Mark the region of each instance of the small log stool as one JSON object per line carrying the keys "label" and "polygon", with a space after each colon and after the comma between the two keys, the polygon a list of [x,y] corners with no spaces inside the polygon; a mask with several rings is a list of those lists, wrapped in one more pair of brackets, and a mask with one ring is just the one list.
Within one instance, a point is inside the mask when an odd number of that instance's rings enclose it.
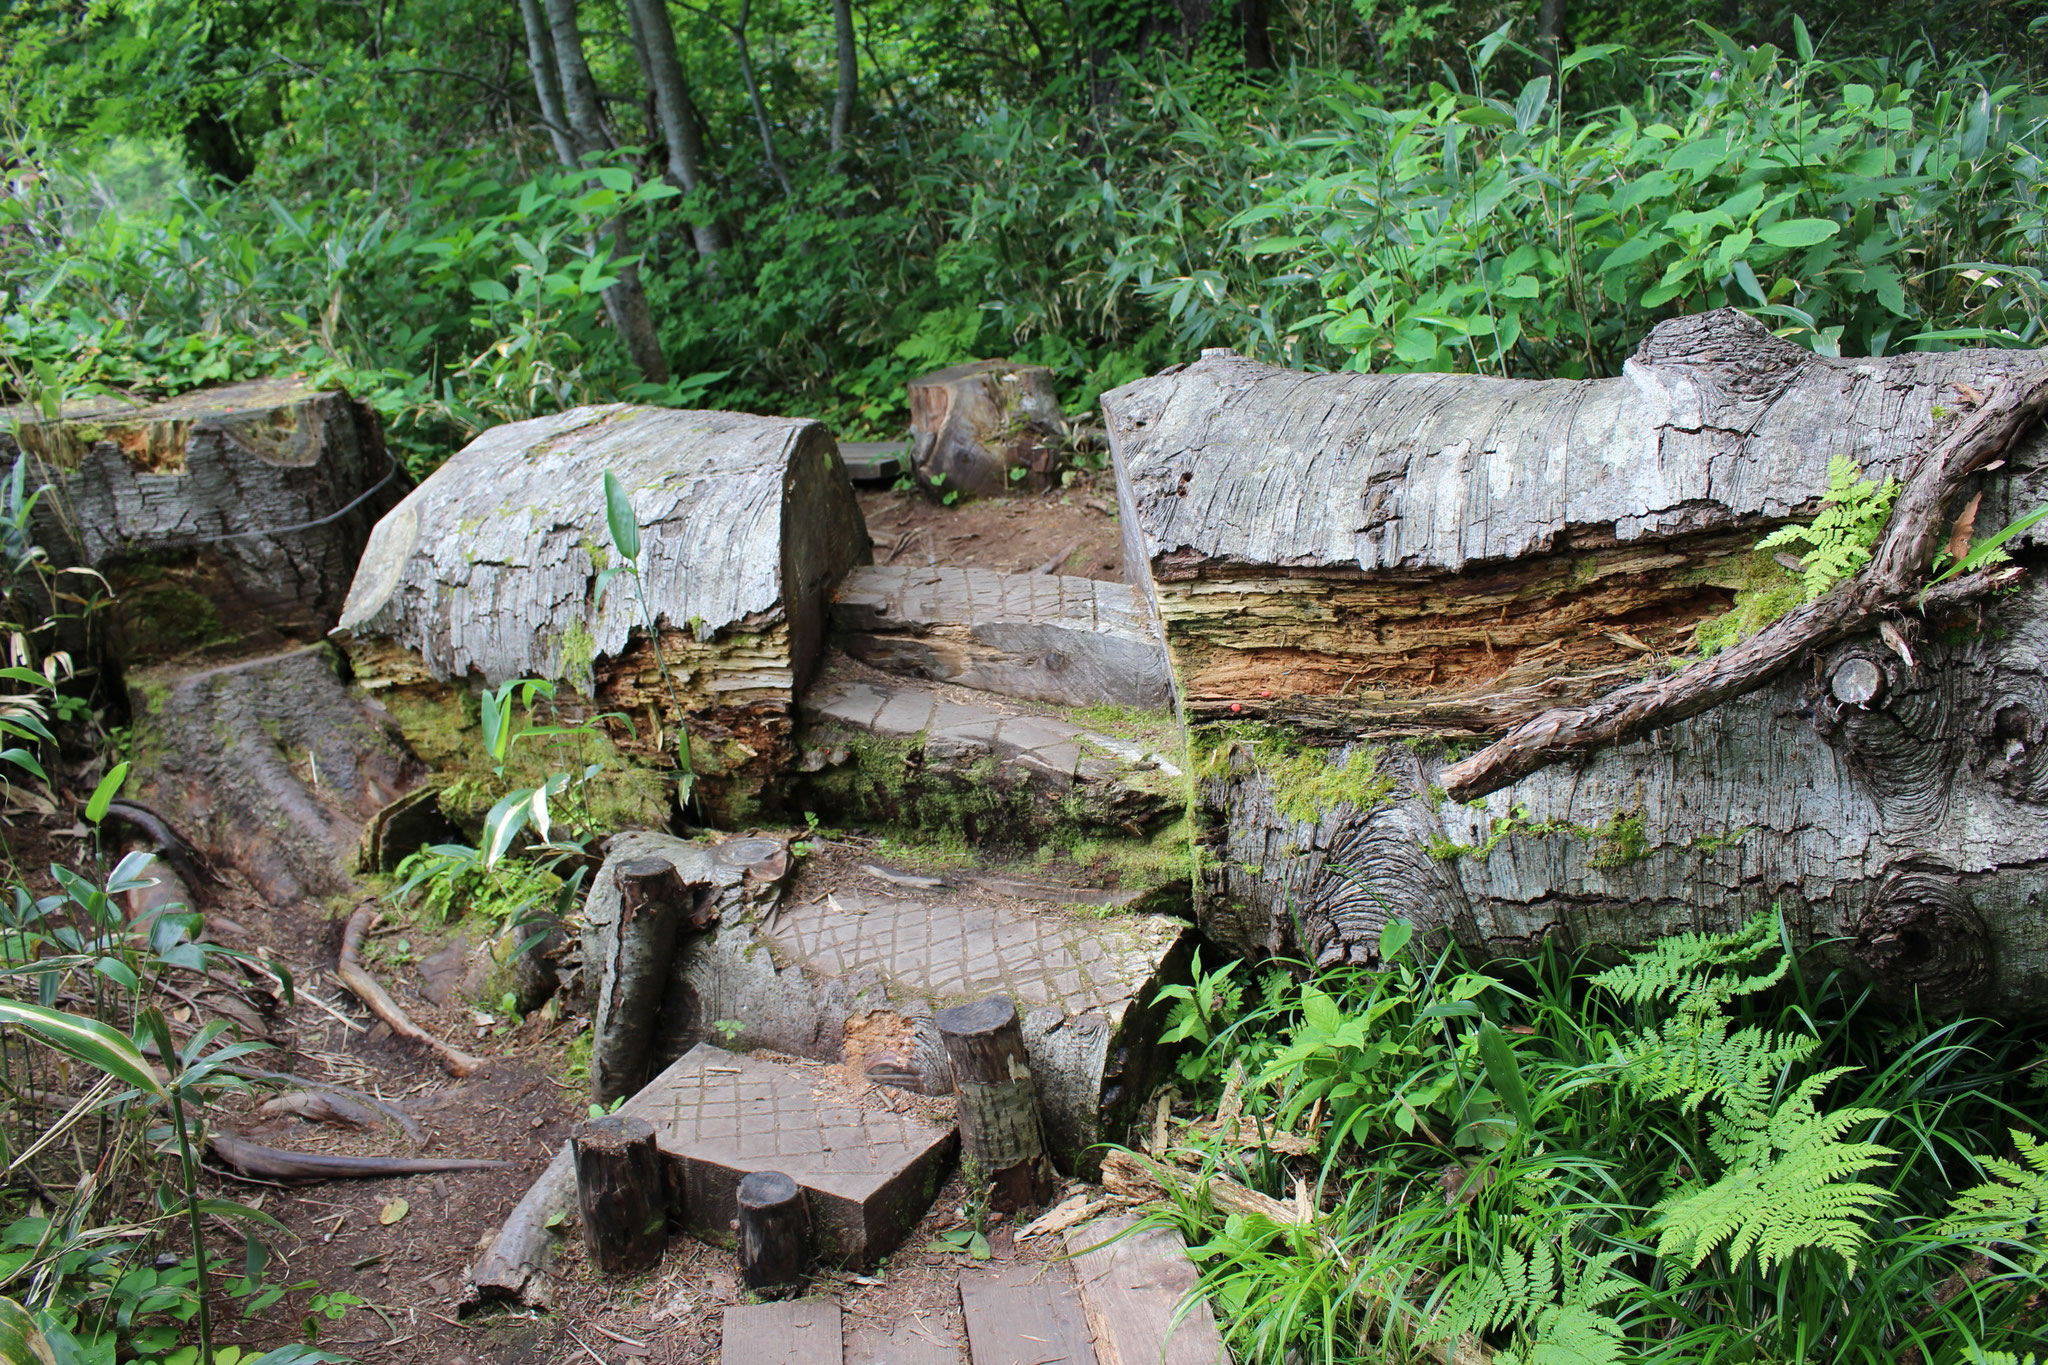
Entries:
{"label": "small log stool", "polygon": [[1007,1212],[1046,1202],[1055,1187],[1055,1174],[1045,1150],[1034,1081],[1013,1000],[1001,995],[939,1011],[935,1017],[954,1075],[964,1165],[972,1161],[989,1185],[991,1208]]}
{"label": "small log stool", "polygon": [[645,1271],[659,1264],[667,1242],[667,1204],[662,1164],[652,1123],[641,1118],[610,1114],[581,1124],[573,1135],[578,1196],[586,1243],[594,1263],[608,1274],[631,1274]]}
{"label": "small log stool", "polygon": [[763,1171],[747,1174],[741,1181],[737,1193],[739,1250],[744,1288],[752,1292],[771,1296],[798,1292],[802,1285],[808,1262],[808,1223],[802,1190],[790,1176],[779,1172]]}

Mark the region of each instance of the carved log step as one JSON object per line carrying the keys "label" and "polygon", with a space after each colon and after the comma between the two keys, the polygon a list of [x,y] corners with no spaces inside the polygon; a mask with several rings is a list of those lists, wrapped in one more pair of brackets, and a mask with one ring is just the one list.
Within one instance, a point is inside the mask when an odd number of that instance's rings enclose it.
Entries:
{"label": "carved log step", "polygon": [[1052,905],[947,891],[914,894],[869,889],[807,876],[777,909],[747,921],[731,920],[681,954],[671,998],[687,1001],[687,1039],[710,1036],[717,1020],[739,1022],[733,1044],[846,1063],[875,1081],[935,1096],[952,1093],[953,1074],[935,1016],[945,1006],[1000,993],[1015,999],[1052,1156],[1062,1168],[1090,1167],[1089,1147],[1114,1135],[1160,1070],[1158,987],[1184,976],[1193,938],[1184,922],[1156,915],[1091,916]]}
{"label": "carved log step", "polygon": [[[719,822],[758,803],[785,765],[792,699],[816,663],[830,593],[845,569],[870,557],[864,523],[829,432],[814,421],[615,405],[584,408],[489,430],[456,455],[378,524],[363,555],[339,628],[358,675],[368,686],[401,688],[430,700],[476,676],[490,683],[524,676],[564,681],[596,713],[624,712],[634,717],[633,733],[615,725],[614,740],[636,754],[688,724],[703,811]],[[595,601],[599,571],[619,566],[608,524],[604,477],[609,471],[623,485],[640,528],[639,583],[616,582]],[[660,622],[660,661],[645,637],[646,612]]]}
{"label": "carved log step", "polygon": [[891,485],[908,470],[908,442],[841,442],[837,443],[841,458],[852,481],[862,485]]}
{"label": "carved log step", "polygon": [[1093,1339],[1097,1365],[1230,1365],[1231,1359],[1206,1300],[1197,1300],[1183,1316],[1178,1310],[1198,1277],[1179,1233],[1161,1227],[1130,1233],[1140,1219],[1134,1212],[1102,1217],[1067,1231],[1064,1239]]}
{"label": "carved log step", "polygon": [[724,1311],[719,1365],[838,1365],[842,1360],[842,1311],[837,1299],[812,1298],[795,1301],[731,1306]]}
{"label": "carved log step", "polygon": [[758,1171],[781,1171],[802,1188],[812,1230],[812,1250],[824,1261],[865,1267],[894,1249],[927,1210],[956,1146],[957,1134],[881,1108],[867,1109],[835,1097],[819,1077],[793,1066],[747,1057],[705,1043],[693,1048],[623,1106],[620,1113],[652,1122],[658,1147],[668,1162],[676,1215],[693,1231],[727,1240],[739,1215],[738,1188],[745,1176]]}
{"label": "carved log step", "polygon": [[831,822],[951,830],[978,844],[1036,848],[1059,827],[1145,836],[1183,811],[1187,792],[1180,740],[1166,720],[1133,738],[987,693],[894,679],[846,660],[834,663],[802,700],[803,768],[793,794],[799,804]]}
{"label": "carved log step", "polygon": [[1106,703],[1161,712],[1171,707],[1172,689],[1164,652],[1144,615],[1142,596],[1129,585],[1067,575],[1003,573],[971,568],[878,566],[855,569],[843,580],[832,605],[833,642],[856,658],[888,673],[951,683],[1013,697],[1081,707]]}

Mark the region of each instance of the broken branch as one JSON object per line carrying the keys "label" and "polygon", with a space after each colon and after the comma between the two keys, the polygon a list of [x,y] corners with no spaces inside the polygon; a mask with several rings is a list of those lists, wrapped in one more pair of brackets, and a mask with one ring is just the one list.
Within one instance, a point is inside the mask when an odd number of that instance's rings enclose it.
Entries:
{"label": "broken branch", "polygon": [[498,1169],[513,1166],[513,1162],[488,1159],[444,1158],[359,1157],[299,1153],[263,1146],[226,1133],[212,1133],[208,1139],[213,1152],[223,1162],[244,1175],[271,1180],[291,1182]]}

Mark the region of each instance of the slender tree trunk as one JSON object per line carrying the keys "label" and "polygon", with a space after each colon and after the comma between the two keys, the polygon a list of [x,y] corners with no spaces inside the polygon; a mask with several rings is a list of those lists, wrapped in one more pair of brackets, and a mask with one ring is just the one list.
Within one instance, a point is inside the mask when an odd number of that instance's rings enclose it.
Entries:
{"label": "slender tree trunk", "polygon": [[833,12],[838,62],[838,80],[829,133],[830,150],[836,162],[841,158],[852,120],[857,90],[858,70],[856,41],[850,0],[833,0]]}
{"label": "slender tree trunk", "polygon": [[786,198],[794,195],[793,186],[787,171],[776,150],[763,96],[752,64],[746,29],[751,9],[751,0],[743,0],[737,22],[728,26],[735,40],[740,67],[768,167]]}
{"label": "slender tree trunk", "polygon": [[[699,117],[686,74],[680,62],[666,0],[628,0],[636,48],[655,99],[656,112],[666,146],[667,177],[674,186],[687,194],[696,192],[703,183],[703,150]],[[709,265],[727,245],[722,227],[714,218],[690,224],[697,252]]]}
{"label": "slender tree trunk", "polygon": [[[584,159],[617,146],[604,123],[596,87],[586,62],[577,21],[577,0],[545,0],[546,8],[574,155],[564,159],[572,169],[582,166]],[[622,217],[611,223],[611,249],[617,282],[604,291],[603,299],[607,314],[644,379],[651,384],[666,384],[670,374],[636,264],[624,260],[632,254]]]}
{"label": "slender tree trunk", "polygon": [[[1247,70],[1271,71],[1277,68],[1271,45],[1269,17],[1267,0],[1240,0],[1240,18],[1243,30],[1243,55]],[[1549,4],[1558,0],[1547,0]]]}
{"label": "slender tree trunk", "polygon": [[518,0],[527,42],[528,58],[540,111],[558,159],[566,166],[575,166],[577,158],[562,105],[549,31],[538,0]]}
{"label": "slender tree trunk", "polygon": [[1556,83],[1560,73],[1560,59],[1566,0],[1540,0],[1538,30],[1538,48],[1553,77],[1553,93],[1556,93]]}

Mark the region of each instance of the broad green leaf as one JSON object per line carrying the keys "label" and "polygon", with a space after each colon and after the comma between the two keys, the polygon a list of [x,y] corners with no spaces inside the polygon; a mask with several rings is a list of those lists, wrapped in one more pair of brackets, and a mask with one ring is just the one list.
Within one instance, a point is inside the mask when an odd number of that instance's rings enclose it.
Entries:
{"label": "broad green leaf", "polygon": [[1482,1022],[1479,1033],[1478,1048],[1491,1086],[1526,1132],[1533,1132],[1535,1126],[1533,1112],[1522,1076],[1511,1045],[1498,1027],[1490,1018]]}
{"label": "broad green leaf", "polygon": [[509,302],[511,298],[510,291],[500,282],[490,279],[479,279],[471,282],[470,289],[474,296],[487,302],[504,303]]}
{"label": "broad green leaf", "polygon": [[1413,924],[1400,918],[1388,922],[1381,932],[1379,944],[1379,955],[1382,961],[1391,961],[1399,955],[1413,937]]}
{"label": "broad green leaf", "polygon": [[0,999],[0,1023],[29,1030],[53,1048],[130,1086],[158,1098],[167,1098],[165,1083],[157,1069],[147,1061],[131,1039],[103,1023],[42,1006]]}
{"label": "broad green leaf", "polygon": [[1783,221],[1762,229],[1758,234],[1759,239],[1773,246],[1792,248],[1811,246],[1836,235],[1840,230],[1840,225],[1830,220],[1810,218]]}
{"label": "broad green leaf", "polygon": [[641,537],[636,515],[625,489],[615,474],[607,469],[604,475],[604,489],[608,526],[613,546],[625,559],[637,561],[641,552]]}
{"label": "broad green leaf", "polygon": [[125,761],[118,764],[101,779],[88,801],[83,815],[87,822],[96,825],[101,822],[122,786],[129,770],[129,763]]}
{"label": "broad green leaf", "polygon": [[27,1310],[11,1298],[0,1297],[0,1360],[10,1365],[60,1365],[49,1342]]}

